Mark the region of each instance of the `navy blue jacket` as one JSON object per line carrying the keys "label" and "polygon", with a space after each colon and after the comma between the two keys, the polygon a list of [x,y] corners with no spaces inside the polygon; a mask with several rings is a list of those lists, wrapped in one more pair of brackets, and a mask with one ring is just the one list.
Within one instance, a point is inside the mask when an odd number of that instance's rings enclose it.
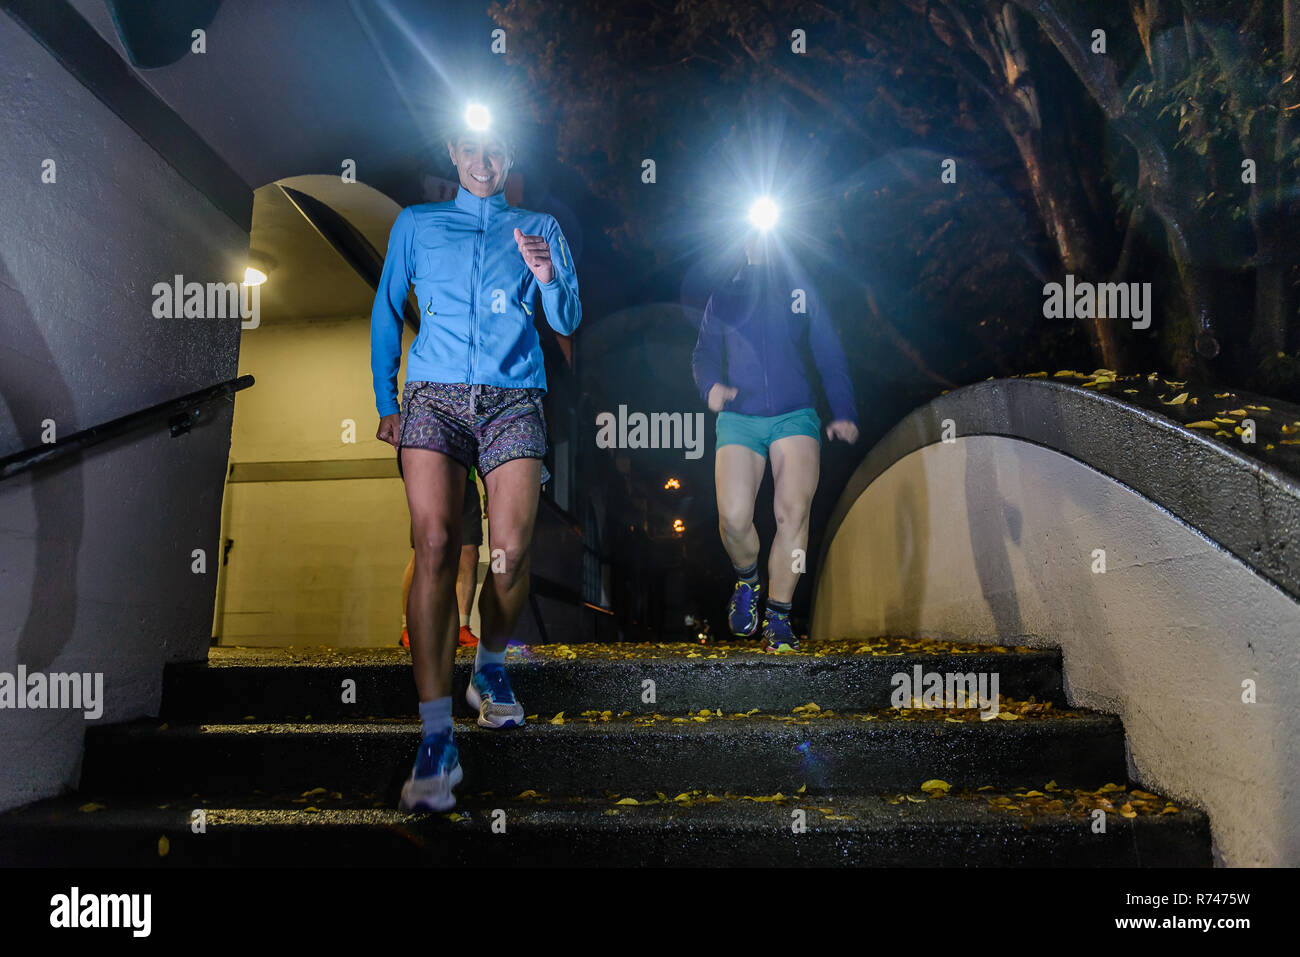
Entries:
{"label": "navy blue jacket", "polygon": [[[829,402],[833,420],[857,421],[855,396],[842,347],[817,294],[807,279],[776,267],[745,265],[725,287],[712,294],[706,306],[692,360],[693,376],[704,400],[715,383],[737,388],[738,394],[724,409],[745,415],[774,416],[816,405],[805,367],[805,358],[810,352]],[[796,312],[795,290],[803,289],[804,311]]]}

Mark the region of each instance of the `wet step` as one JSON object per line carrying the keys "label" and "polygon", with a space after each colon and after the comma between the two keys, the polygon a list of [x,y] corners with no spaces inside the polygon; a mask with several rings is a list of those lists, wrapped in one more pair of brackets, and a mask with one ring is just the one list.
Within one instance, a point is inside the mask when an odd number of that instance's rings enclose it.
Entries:
{"label": "wet step", "polygon": [[[678,791],[697,786],[748,793],[892,789],[937,777],[956,785],[1009,786],[1024,780],[1054,780],[1065,786],[1125,778],[1123,725],[1113,716],[1062,710],[1043,704],[1004,700],[1000,717],[983,721],[977,711],[890,708],[843,714],[811,703],[790,714],[709,712],[688,717],[616,715],[611,711],[534,717],[524,728],[488,732],[465,720],[457,721],[457,738],[468,787],[514,794],[524,789],[594,795],[611,789]],[[239,794],[253,783],[264,791],[293,791],[322,786],[341,792],[374,792],[394,804],[418,743],[418,722],[394,719],[374,719],[347,723],[215,723],[198,725],[148,721],[92,728],[87,732],[81,789],[85,792]]]}
{"label": "wet step", "polygon": [[[563,863],[587,866],[1211,866],[1209,824],[1203,813],[1141,790],[1108,784],[1093,790],[1062,788],[1054,781],[1016,789],[950,787],[948,782],[933,780],[896,792],[826,796],[716,792],[698,788],[677,793],[613,793],[592,797],[564,797],[535,792],[465,795],[454,813],[409,815],[375,801],[377,795],[314,791],[299,795],[253,795],[224,803],[210,798],[157,799],[73,796],[46,801],[0,816],[0,864],[60,866],[332,865],[473,864],[499,866]],[[194,833],[194,809],[203,808],[205,831]],[[1105,809],[1105,832],[1097,833],[1094,811]]]}
{"label": "wet step", "polygon": [[[754,643],[721,643],[713,645],[629,643],[519,646],[510,648],[507,660],[514,692],[530,711],[549,713],[604,709],[683,714],[704,709],[785,711],[812,700],[831,710],[889,707],[896,687],[895,675],[906,674],[913,682],[918,674],[987,675],[988,687],[996,674],[999,695],[1064,704],[1060,650],[966,644],[882,637],[870,640],[808,643],[806,654],[764,655]],[[165,671],[161,717],[176,721],[238,721],[249,715],[263,721],[314,719],[348,721],[359,715],[405,717],[414,715],[416,697],[408,652],[396,647],[376,649],[212,648],[209,663],[170,664]],[[453,699],[459,714],[469,714],[463,699],[474,652],[462,649],[457,655]]]}

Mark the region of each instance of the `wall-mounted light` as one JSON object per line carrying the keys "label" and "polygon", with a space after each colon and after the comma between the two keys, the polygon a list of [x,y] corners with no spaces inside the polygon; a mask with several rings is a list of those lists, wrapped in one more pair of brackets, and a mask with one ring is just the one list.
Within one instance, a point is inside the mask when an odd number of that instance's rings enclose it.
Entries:
{"label": "wall-mounted light", "polygon": [[680,481],[676,478],[669,478],[663,487],[667,490],[676,490],[681,488]]}
{"label": "wall-mounted light", "polygon": [[259,251],[250,250],[244,274],[243,284],[247,286],[258,286],[266,282],[274,263],[270,256]]}
{"label": "wall-mounted light", "polygon": [[672,527],[674,532],[679,534],[684,532],[685,528],[684,521],[680,518],[674,520]]}

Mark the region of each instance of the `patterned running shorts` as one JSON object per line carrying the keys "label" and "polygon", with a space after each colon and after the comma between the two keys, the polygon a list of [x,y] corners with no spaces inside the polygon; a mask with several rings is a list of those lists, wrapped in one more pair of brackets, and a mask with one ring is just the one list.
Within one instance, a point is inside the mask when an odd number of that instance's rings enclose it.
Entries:
{"label": "patterned running shorts", "polygon": [[[400,440],[397,454],[400,473],[402,447],[426,449],[446,454],[468,468],[477,467],[479,474],[485,476],[502,463],[519,458],[544,459],[547,448],[547,433],[542,404],[544,390],[421,381],[405,383],[400,403]],[[551,475],[543,463],[541,485],[549,481]]]}

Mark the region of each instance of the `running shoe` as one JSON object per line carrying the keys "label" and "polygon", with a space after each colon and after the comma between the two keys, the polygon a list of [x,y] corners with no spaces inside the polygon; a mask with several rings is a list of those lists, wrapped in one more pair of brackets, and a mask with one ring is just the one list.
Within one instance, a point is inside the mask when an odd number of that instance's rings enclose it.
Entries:
{"label": "running shoe", "polygon": [[468,626],[461,626],[459,632],[459,646],[463,648],[473,648],[477,646],[479,638],[474,634]]}
{"label": "running shoe", "polygon": [[401,794],[400,809],[410,811],[425,810],[437,812],[447,811],[457,804],[452,789],[461,782],[463,775],[452,731],[448,730],[426,737],[420,745],[410,779],[404,783]]}
{"label": "running shoe", "polygon": [[524,709],[515,697],[503,665],[493,663],[485,665],[473,675],[467,688],[466,695],[467,704],[479,711],[477,722],[481,727],[493,729],[522,726],[524,722]]}
{"label": "running shoe", "polygon": [[403,627],[399,641],[399,645],[404,648],[409,649],[410,645],[408,628]]}
{"label": "running shoe", "polygon": [[764,617],[762,636],[764,644],[762,649],[766,652],[779,653],[797,652],[801,650],[799,639],[792,631],[788,615],[769,614]]}
{"label": "running shoe", "polygon": [[752,638],[759,629],[759,616],[758,612],[761,599],[761,585],[756,582],[752,584],[742,581],[737,581],[728,609],[728,621],[732,634],[739,638]]}

